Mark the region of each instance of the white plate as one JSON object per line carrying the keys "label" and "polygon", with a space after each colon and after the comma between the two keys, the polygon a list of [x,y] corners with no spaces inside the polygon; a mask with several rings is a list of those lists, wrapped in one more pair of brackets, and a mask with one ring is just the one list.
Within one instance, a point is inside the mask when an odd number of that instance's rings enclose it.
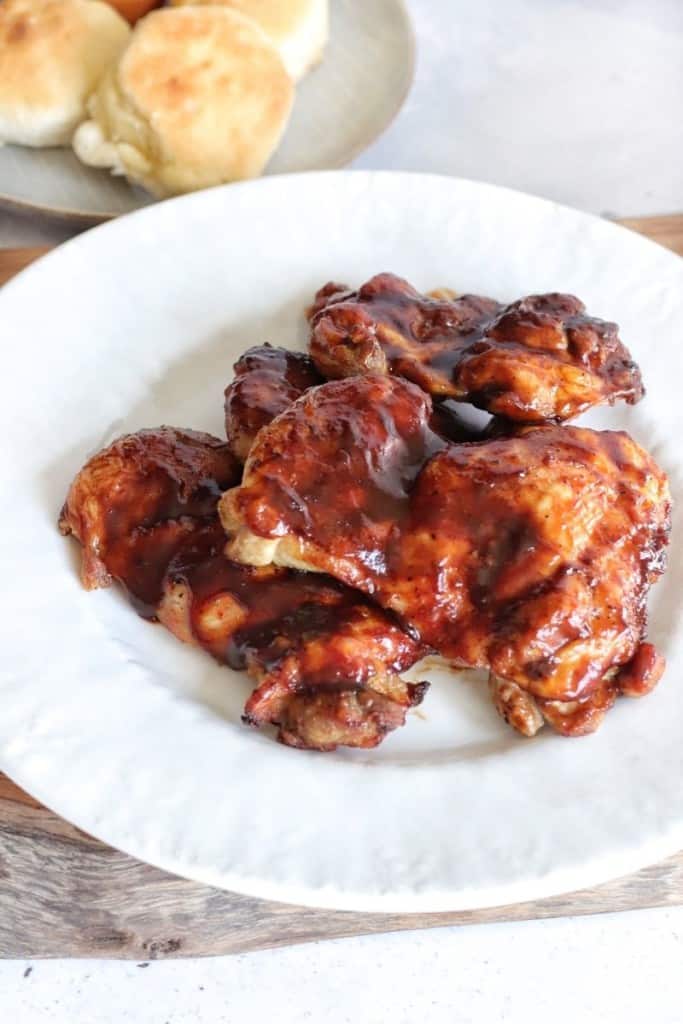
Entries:
{"label": "white plate", "polygon": [[[381,135],[400,110],[413,79],[415,43],[411,23],[402,0],[330,0],[331,25],[330,38],[322,63],[298,85],[294,109],[285,136],[264,172],[268,175],[343,167]],[[151,195],[104,171],[83,166],[70,149],[33,149],[15,146],[0,146],[0,205],[40,210],[52,215],[93,224],[153,203]]]}
{"label": "white plate", "polygon": [[[116,847],[171,871],[233,890],[296,903],[377,911],[429,911],[492,905],[567,891],[634,869],[683,847],[683,691],[683,641],[680,615],[683,403],[680,398],[683,273],[680,259],[622,228],[554,204],[488,185],[430,176],[358,172],[302,175],[222,188],[151,207],[74,239],[25,272],[0,293],[4,345],[3,394],[2,653],[0,692],[0,767],[58,813]],[[650,392],[641,405],[597,412],[582,422],[625,427],[665,465],[679,494],[669,573],[652,591],[650,635],[666,654],[670,666],[657,692],[640,702],[621,700],[596,735],[570,741],[545,732],[532,741],[519,738],[496,717],[480,682],[439,673],[424,705],[376,751],[317,754],[288,749],[238,722],[247,682],[136,617],[115,590],[86,594],[76,580],[76,545],[60,537],[54,524],[69,481],[89,453],[125,430],[166,423],[221,432],[223,390],[237,354],[253,343],[304,344],[303,308],[317,286],[330,278],[357,283],[383,268],[402,273],[423,289],[443,284],[506,298],[557,288],[577,292],[597,315],[616,319],[642,368]]]}

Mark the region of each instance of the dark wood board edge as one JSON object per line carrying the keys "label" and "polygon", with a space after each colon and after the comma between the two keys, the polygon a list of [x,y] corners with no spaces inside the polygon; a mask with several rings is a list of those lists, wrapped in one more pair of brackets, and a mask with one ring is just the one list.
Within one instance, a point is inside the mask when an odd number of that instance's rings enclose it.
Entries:
{"label": "dark wood board edge", "polygon": [[8,958],[78,957],[121,958],[141,960],[225,954],[354,935],[450,925],[524,920],[675,905],[683,902],[683,853],[605,885],[557,897],[490,909],[438,914],[364,914],[311,909],[269,902],[219,890],[172,876],[106,846],[45,809],[5,777],[0,775],[0,956]]}

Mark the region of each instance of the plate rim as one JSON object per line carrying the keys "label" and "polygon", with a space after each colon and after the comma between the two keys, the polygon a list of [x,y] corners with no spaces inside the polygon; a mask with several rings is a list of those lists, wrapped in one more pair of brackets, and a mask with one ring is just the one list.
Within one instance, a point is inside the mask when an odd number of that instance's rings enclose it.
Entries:
{"label": "plate rim", "polygon": [[457,904],[453,904],[451,890],[430,890],[428,894],[417,892],[368,892],[309,886],[298,888],[290,882],[281,883],[259,877],[246,879],[244,875],[194,866],[191,875],[187,871],[187,861],[156,855],[153,861],[146,861],[125,842],[115,844],[92,832],[92,827],[74,815],[63,813],[59,805],[43,797],[40,787],[24,784],[20,773],[9,775],[0,764],[0,769],[19,787],[49,810],[94,839],[140,863],[147,864],[178,878],[204,885],[227,893],[296,908],[356,913],[402,915],[418,917],[490,910],[568,896],[618,880],[660,863],[683,851],[683,823],[672,833],[615,856],[611,853],[591,863],[593,870],[583,873],[580,886],[573,881],[572,868],[548,873],[543,879],[533,878],[486,888],[459,892]]}
{"label": "plate rim", "polygon": [[[417,52],[417,39],[414,23],[406,0],[392,0],[401,16],[404,25],[408,58],[405,64],[405,79],[400,90],[396,94],[389,113],[377,130],[361,139],[348,149],[344,157],[330,163],[327,167],[305,171],[296,171],[274,174],[263,173],[255,178],[219,184],[210,188],[233,187],[250,183],[266,177],[289,177],[293,175],[308,173],[313,174],[339,170],[345,168],[386,133],[399,116],[415,83]],[[138,212],[143,206],[120,213],[109,211],[91,212],[66,206],[55,206],[17,197],[0,189],[0,209],[6,209],[9,213],[30,214],[40,214],[47,218],[67,224],[72,224],[84,230],[112,220]],[[159,203],[183,197],[179,195],[157,199],[153,196],[150,203],[144,205],[155,206]],[[102,168],[101,174],[112,173]],[[61,149],[70,147],[49,147]],[[32,147],[19,147],[27,150]]]}

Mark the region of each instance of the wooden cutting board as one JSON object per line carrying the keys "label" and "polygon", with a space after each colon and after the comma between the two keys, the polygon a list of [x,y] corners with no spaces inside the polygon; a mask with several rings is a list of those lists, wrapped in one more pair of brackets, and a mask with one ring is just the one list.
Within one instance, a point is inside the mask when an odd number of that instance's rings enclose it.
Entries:
{"label": "wooden cutting board", "polygon": [[[483,910],[436,914],[364,914],[310,909],[269,902],[214,889],[173,876],[131,858],[85,834],[44,808],[0,773],[0,958],[70,957],[128,958],[144,961],[161,958],[225,954],[336,937],[458,924],[509,921],[683,904],[683,852],[660,863],[601,886],[547,899]],[[683,215],[623,221],[628,226],[683,254]],[[0,251],[0,285],[45,252],[44,248]]]}

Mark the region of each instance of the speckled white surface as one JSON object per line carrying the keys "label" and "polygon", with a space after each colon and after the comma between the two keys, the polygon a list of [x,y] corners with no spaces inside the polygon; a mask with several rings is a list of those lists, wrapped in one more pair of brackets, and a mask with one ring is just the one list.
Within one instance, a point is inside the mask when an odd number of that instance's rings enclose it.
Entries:
{"label": "speckled white surface", "polygon": [[503,189],[442,177],[374,172],[336,173],[262,179],[159,204],[85,234],[34,265],[0,292],[0,323],[13,342],[5,357],[1,402],[6,418],[2,485],[11,491],[0,533],[1,590],[8,589],[0,626],[0,768],[61,815],[112,845],[181,875],[266,898],[342,909],[428,911],[502,904],[568,891],[621,875],[683,847],[683,806],[680,801],[683,638],[681,615],[683,500],[676,505],[670,572],[652,591],[650,636],[668,658],[668,674],[654,695],[641,702],[620,701],[598,734],[571,742],[545,732],[531,742],[520,739],[495,715],[482,684],[428,670],[433,687],[419,713],[375,750],[318,755],[285,748],[239,723],[246,681],[134,616],[114,589],[88,595],[78,584],[71,545],[57,534],[54,522],[70,480],[86,456],[116,434],[164,422],[222,432],[223,390],[235,359],[251,343],[302,344],[305,338],[304,306],[322,280],[359,281],[390,268],[423,289],[445,284],[510,301],[522,294],[555,290],[579,293],[593,313],[617,320],[650,389],[642,404],[595,411],[580,421],[588,425],[626,429],[670,471],[675,499],[683,484],[683,412],[676,373],[683,298],[683,261],[632,232],[567,208]]}
{"label": "speckled white surface", "polygon": [[151,963],[145,967],[134,963],[21,961],[0,963],[0,1004],[3,1020],[10,1024],[307,1024],[548,1024],[680,1024],[683,989],[680,967],[683,950],[683,908],[571,919],[468,927],[351,939],[219,959]]}
{"label": "speckled white surface", "polygon": [[683,204],[683,119],[680,114],[683,97],[683,3],[675,0],[409,0],[419,46],[415,85],[397,121],[360,159],[357,166],[429,171],[473,178],[520,189],[597,213],[622,217],[677,212]]}

